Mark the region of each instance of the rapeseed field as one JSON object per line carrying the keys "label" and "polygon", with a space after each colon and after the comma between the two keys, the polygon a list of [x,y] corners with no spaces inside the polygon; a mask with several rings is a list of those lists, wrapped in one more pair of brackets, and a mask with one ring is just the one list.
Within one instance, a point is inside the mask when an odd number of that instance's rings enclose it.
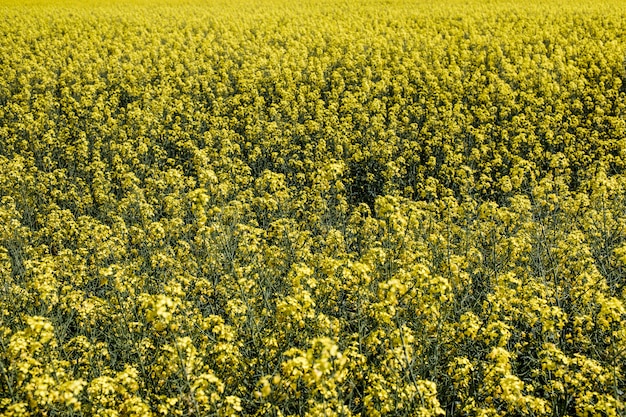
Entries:
{"label": "rapeseed field", "polygon": [[294,2],[275,0],[199,1],[0,1],[0,416],[23,416],[476,416],[626,416],[626,4],[620,1],[382,0]]}

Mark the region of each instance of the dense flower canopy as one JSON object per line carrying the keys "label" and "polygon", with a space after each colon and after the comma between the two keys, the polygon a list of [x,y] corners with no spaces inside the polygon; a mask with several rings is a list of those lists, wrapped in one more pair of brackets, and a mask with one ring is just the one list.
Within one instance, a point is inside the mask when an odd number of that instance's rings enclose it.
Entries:
{"label": "dense flower canopy", "polygon": [[86,1],[21,3],[0,0],[0,413],[4,416],[235,416],[239,415],[278,416],[623,416],[626,411],[626,10],[622,2],[555,2],[364,0],[352,2],[225,1],[215,2]]}

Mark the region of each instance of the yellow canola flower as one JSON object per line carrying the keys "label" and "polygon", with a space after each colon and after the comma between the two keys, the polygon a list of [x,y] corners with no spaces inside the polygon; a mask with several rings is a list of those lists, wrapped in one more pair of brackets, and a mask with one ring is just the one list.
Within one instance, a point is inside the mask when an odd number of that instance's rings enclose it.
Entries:
{"label": "yellow canola flower", "polygon": [[170,324],[173,318],[173,314],[177,307],[175,300],[168,296],[163,294],[158,294],[154,296],[150,296],[143,294],[145,295],[140,296],[141,303],[146,310],[146,319],[148,322],[153,324],[154,329],[158,332],[164,331]]}
{"label": "yellow canola flower", "polygon": [[60,401],[64,403],[66,407],[73,409],[75,411],[79,411],[81,407],[80,395],[88,384],[83,380],[74,380],[63,383],[59,387],[60,396],[59,397]]}
{"label": "yellow canola flower", "polygon": [[614,297],[601,297],[599,301],[600,305],[600,310],[597,319],[597,325],[599,325],[602,330],[607,331],[611,330],[613,325],[618,325],[624,322],[626,318],[626,309],[621,301]]}

